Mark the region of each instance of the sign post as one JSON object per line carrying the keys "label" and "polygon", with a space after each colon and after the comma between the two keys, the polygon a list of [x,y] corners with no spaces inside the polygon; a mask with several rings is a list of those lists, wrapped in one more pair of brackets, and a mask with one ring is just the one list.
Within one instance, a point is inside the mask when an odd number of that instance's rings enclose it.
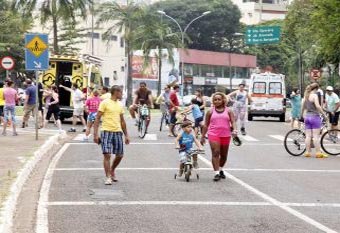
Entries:
{"label": "sign post", "polygon": [[9,77],[9,70],[12,70],[14,67],[15,63],[13,58],[9,56],[6,56],[1,59],[1,67],[6,70],[6,79],[10,78]]}
{"label": "sign post", "polygon": [[279,43],[280,41],[281,27],[279,26],[255,26],[257,27],[252,26],[248,26],[246,30],[246,44],[249,45],[266,44],[270,44]]}
{"label": "sign post", "polygon": [[318,69],[312,69],[310,73],[310,78],[313,80],[318,80],[321,76],[321,71]]}
{"label": "sign post", "polygon": [[49,67],[49,62],[48,39],[48,34],[25,34],[25,66],[27,70],[35,71],[36,85],[36,95],[35,118],[35,122],[36,140],[38,140],[38,131],[39,115],[38,111],[39,99],[39,71],[47,70]]}

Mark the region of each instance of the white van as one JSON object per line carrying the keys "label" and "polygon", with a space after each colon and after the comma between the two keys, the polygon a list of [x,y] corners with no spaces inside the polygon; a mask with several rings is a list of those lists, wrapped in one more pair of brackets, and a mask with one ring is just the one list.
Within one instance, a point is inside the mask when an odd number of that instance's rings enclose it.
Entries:
{"label": "white van", "polygon": [[285,75],[267,72],[266,73],[252,74],[250,79],[249,92],[252,98],[252,102],[248,110],[248,120],[252,121],[254,116],[279,117],[280,121],[283,122],[285,121],[286,106],[286,98]]}

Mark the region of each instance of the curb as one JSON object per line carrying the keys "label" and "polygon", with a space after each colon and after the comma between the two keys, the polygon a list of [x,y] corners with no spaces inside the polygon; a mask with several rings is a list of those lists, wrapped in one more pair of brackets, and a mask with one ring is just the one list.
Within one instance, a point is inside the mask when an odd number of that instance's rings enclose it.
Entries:
{"label": "curb", "polygon": [[54,148],[59,145],[59,141],[67,137],[66,133],[55,135],[46,140],[45,142],[34,154],[34,155],[17,174],[17,177],[15,181],[11,186],[9,195],[3,205],[3,207],[0,211],[0,232],[12,233],[13,222],[13,218],[15,214],[16,207],[18,198],[26,182],[30,176],[36,166],[40,160]]}

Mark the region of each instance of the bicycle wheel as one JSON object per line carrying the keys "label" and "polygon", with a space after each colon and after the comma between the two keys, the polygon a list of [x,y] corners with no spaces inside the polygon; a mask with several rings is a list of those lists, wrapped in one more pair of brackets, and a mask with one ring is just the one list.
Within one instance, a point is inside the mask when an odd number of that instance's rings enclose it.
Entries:
{"label": "bicycle wheel", "polygon": [[140,138],[144,138],[146,134],[147,130],[147,124],[146,119],[142,118],[144,119],[140,119],[139,128],[139,136]]}
{"label": "bicycle wheel", "polygon": [[166,118],[165,119],[166,115],[165,113],[162,113],[160,124],[160,129],[158,130],[162,131],[163,122],[165,122]]}
{"label": "bicycle wheel", "polygon": [[293,129],[286,134],[284,141],[284,146],[286,150],[290,155],[295,156],[299,156],[303,154],[305,152],[306,148],[305,141],[306,137],[304,132],[298,129]]}
{"label": "bicycle wheel", "polygon": [[180,123],[176,123],[172,129],[172,133],[174,137],[177,137],[182,131],[181,125],[183,124]]}
{"label": "bicycle wheel", "polygon": [[321,136],[321,147],[323,150],[325,152],[330,155],[335,155],[333,156],[340,155],[340,130],[336,129],[332,130],[329,130]]}

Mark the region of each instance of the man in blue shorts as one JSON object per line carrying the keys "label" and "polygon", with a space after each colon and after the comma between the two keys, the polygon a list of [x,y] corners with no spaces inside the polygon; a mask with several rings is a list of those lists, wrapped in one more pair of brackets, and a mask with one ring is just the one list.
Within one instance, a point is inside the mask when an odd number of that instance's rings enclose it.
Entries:
{"label": "man in blue shorts", "polygon": [[[120,102],[122,95],[122,91],[119,86],[113,86],[111,89],[111,98],[103,100],[100,105],[98,111],[94,125],[94,142],[100,144],[101,144],[102,150],[104,157],[104,166],[106,177],[105,185],[112,185],[112,182],[117,182],[115,174],[115,170],[121,161],[124,153],[123,149],[124,145],[123,140],[123,132],[125,136],[125,144],[129,144],[130,140],[127,132],[126,123],[124,117],[124,110]],[[98,132],[99,124],[102,118],[101,136],[99,139]],[[110,162],[111,154],[115,154],[115,158],[111,166],[111,160]]]}

